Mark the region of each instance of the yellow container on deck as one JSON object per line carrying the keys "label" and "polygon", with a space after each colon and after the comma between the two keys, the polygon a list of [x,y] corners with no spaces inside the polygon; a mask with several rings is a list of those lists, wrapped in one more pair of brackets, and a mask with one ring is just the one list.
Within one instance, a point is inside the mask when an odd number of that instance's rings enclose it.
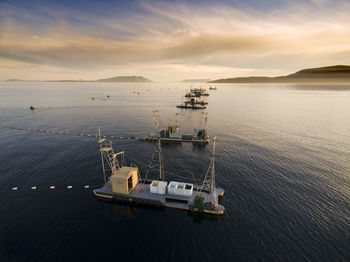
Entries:
{"label": "yellow container on deck", "polygon": [[122,166],[116,173],[111,176],[112,191],[115,193],[124,194],[129,194],[130,191],[137,185],[138,181],[138,168],[134,167],[132,167]]}

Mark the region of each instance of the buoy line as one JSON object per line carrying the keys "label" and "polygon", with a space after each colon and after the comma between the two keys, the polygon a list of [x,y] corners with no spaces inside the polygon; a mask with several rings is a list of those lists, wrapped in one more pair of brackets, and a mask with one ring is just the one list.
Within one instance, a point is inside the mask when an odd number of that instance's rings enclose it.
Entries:
{"label": "buoy line", "polygon": [[[37,133],[41,133],[57,135],[68,136],[84,137],[93,138],[98,138],[98,134],[89,134],[78,132],[73,132],[49,130],[34,128],[26,128],[11,126],[3,126],[3,128],[6,128],[19,131],[23,131]],[[118,140],[133,140],[144,141],[144,138],[141,138],[133,136],[105,136],[104,134],[103,138]]]}
{"label": "buoy line", "polygon": [[30,108],[31,110],[50,109],[75,109],[84,108],[82,109],[91,108],[134,108],[161,108],[170,107],[174,107],[177,105],[110,105],[92,106],[65,106],[47,107],[39,107],[31,105]]}
{"label": "buoy line", "polygon": [[[85,189],[95,188],[98,186],[85,185],[77,187],[76,186],[74,187],[71,185],[69,185],[61,188],[64,189],[62,188],[69,190],[78,189],[76,188]],[[30,189],[31,191],[35,191],[39,189],[39,187],[37,186],[23,187],[15,186],[10,189],[13,191],[19,191],[25,189]],[[43,189],[55,190],[56,188],[55,184],[50,186],[46,186],[40,187],[40,189],[45,188]]]}

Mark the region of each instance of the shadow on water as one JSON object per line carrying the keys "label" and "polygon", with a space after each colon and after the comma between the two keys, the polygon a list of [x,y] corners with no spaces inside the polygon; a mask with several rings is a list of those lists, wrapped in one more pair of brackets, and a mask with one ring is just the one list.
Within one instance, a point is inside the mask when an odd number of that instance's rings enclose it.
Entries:
{"label": "shadow on water", "polygon": [[[159,208],[151,206],[147,206],[133,203],[121,203],[111,200],[110,201],[99,199],[95,199],[99,202],[103,203],[106,205],[111,205],[112,207],[112,215],[115,219],[113,220],[128,219],[135,217],[136,211],[139,210],[151,210],[154,212],[164,212],[167,208],[161,207],[163,208]],[[225,215],[221,216],[211,215],[203,213],[197,213],[189,211],[187,211],[187,215],[192,218],[194,223],[196,224],[200,224],[205,221],[218,221],[224,219]],[[185,212],[181,210],[180,210],[176,210],[176,212]]]}
{"label": "shadow on water", "polygon": [[210,214],[198,213],[190,212],[189,210],[188,215],[193,218],[193,222],[196,224],[200,224],[205,221],[217,221],[222,220],[225,215],[221,216],[209,215]]}
{"label": "shadow on water", "polygon": [[166,142],[162,141],[161,144],[163,148],[179,148],[183,145],[182,144],[181,142]]}
{"label": "shadow on water", "polygon": [[194,153],[198,152],[202,152],[206,150],[209,146],[209,144],[204,144],[204,143],[202,144],[193,144],[192,147],[192,152]]}
{"label": "shadow on water", "polygon": [[129,218],[127,219],[134,217],[136,209],[137,208],[133,207],[122,205],[114,204],[113,207],[113,215],[114,217]]}

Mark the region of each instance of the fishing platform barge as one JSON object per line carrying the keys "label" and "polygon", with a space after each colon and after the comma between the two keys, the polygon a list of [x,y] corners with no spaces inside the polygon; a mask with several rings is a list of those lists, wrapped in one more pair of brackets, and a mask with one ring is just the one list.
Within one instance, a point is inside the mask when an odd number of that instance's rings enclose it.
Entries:
{"label": "fishing platform barge", "polygon": [[209,93],[205,90],[207,89],[201,88],[191,88],[189,93],[186,94],[185,97],[194,97],[209,96]]}
{"label": "fishing platform barge", "polygon": [[[160,208],[171,208],[183,210],[196,213],[201,213],[213,215],[223,215],[225,210],[223,206],[218,203],[220,197],[224,195],[224,190],[215,186],[215,137],[213,140],[213,152],[210,164],[201,186],[190,183],[173,181],[167,182],[165,179],[161,145],[160,139],[158,142],[153,153],[151,162],[149,166],[150,168],[155,153],[158,153],[159,180],[147,180],[149,169],[147,172],[144,179],[141,178],[138,168],[134,166],[126,166],[124,152],[114,153],[111,140],[110,142],[100,138],[99,142],[102,161],[102,165],[105,183],[101,188],[93,190],[95,197],[99,199],[120,202],[132,205],[142,205]],[[106,171],[104,165],[106,161],[111,173],[109,178],[106,177]]]}
{"label": "fishing platform barge", "polygon": [[197,89],[196,87],[195,89],[191,89],[190,92],[185,95],[185,98],[190,99],[179,105],[177,105],[177,108],[190,109],[206,109],[206,105],[209,103],[207,101],[195,99],[198,98],[199,98],[203,96],[209,96],[209,94],[205,89],[201,88]]}
{"label": "fishing platform barge", "polygon": [[206,106],[198,105],[192,104],[194,105],[188,104],[181,104],[176,106],[177,108],[186,109],[206,109]]}
{"label": "fishing platform barge", "polygon": [[155,142],[153,141],[158,141],[158,139],[163,142],[175,142],[179,143],[184,142],[188,142],[204,144],[208,144],[209,142],[209,135],[208,137],[207,132],[204,128],[199,130],[195,129],[193,131],[193,135],[187,134],[189,135],[178,133],[177,132],[177,126],[170,126],[169,124],[168,129],[166,129],[161,131],[159,135],[157,134],[159,133],[152,133],[148,136],[146,136],[146,141]]}
{"label": "fishing platform barge", "polygon": [[[158,141],[158,139],[162,142],[173,142],[177,143],[186,142],[191,142],[197,144],[208,144],[210,140],[209,136],[207,133],[207,113],[202,113],[200,127],[198,130],[197,128],[193,129],[193,134],[182,134],[178,132],[178,128],[177,119],[175,125],[168,125],[167,129],[165,129],[158,131],[160,128],[160,124],[158,110],[153,111],[154,126],[154,130],[150,135],[146,136],[145,140],[150,142],[154,142]],[[202,127],[202,120],[204,117],[204,127]]]}
{"label": "fishing platform barge", "polygon": [[184,101],[186,102],[183,104],[187,105],[185,104],[190,105],[203,105],[201,106],[205,105],[209,105],[207,104],[209,103],[202,100],[200,101],[194,98],[192,98],[188,101]]}

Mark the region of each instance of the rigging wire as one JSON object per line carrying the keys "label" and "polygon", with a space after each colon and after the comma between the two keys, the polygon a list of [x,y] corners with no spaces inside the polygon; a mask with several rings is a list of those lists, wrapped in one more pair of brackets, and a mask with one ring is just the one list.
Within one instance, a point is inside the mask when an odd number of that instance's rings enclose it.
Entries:
{"label": "rigging wire", "polygon": [[[148,166],[150,165],[142,161],[138,160],[133,157],[132,158],[128,152],[126,155],[125,153],[125,157],[130,159],[136,162],[149,168],[149,169],[153,169],[154,170],[159,171],[159,169],[151,166],[151,167]],[[184,179],[188,179],[190,177],[184,176],[183,176],[167,171],[165,171],[165,173],[172,176],[177,177]],[[197,184],[196,180],[193,175],[192,173],[192,177],[195,183]],[[145,178],[146,180],[146,177]]]}

